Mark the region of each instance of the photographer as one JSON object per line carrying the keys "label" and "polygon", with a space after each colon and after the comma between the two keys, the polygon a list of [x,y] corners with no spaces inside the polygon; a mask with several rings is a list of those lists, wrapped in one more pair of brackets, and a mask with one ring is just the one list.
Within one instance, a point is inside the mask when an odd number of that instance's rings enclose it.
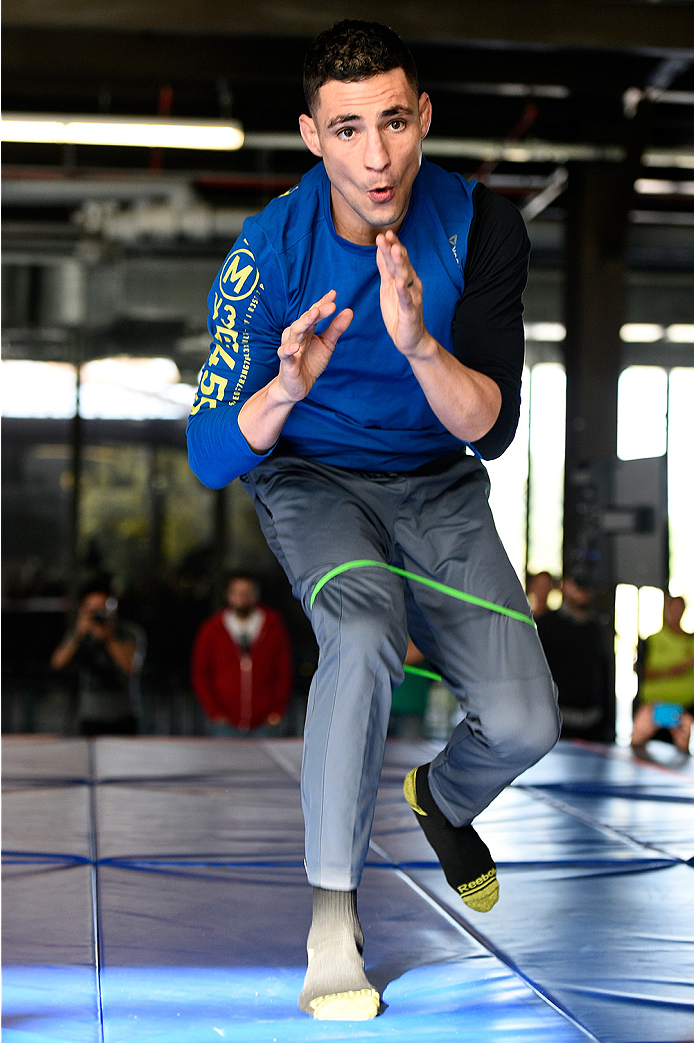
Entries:
{"label": "photographer", "polygon": [[121,734],[135,734],[137,730],[136,710],[139,700],[138,681],[144,655],[144,636],[139,628],[118,619],[116,599],[105,584],[96,584],[83,591],[74,627],[68,632],[52,654],[50,662],[53,669],[61,670],[70,665],[75,666],[78,692],[77,727],[80,735]]}

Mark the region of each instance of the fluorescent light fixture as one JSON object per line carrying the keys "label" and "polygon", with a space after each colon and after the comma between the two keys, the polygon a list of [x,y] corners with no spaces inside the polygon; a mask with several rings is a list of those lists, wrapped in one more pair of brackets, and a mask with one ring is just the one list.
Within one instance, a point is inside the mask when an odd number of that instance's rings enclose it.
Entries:
{"label": "fluorescent light fixture", "polygon": [[676,324],[672,324],[667,327],[666,333],[668,341],[675,343],[687,343],[694,344],[694,324],[688,323],[680,323]]}
{"label": "fluorescent light fixture", "polygon": [[636,192],[642,194],[665,195],[694,195],[694,181],[674,181],[672,180],[640,178],[635,181],[634,186]]}
{"label": "fluorescent light fixture", "polygon": [[622,326],[620,330],[620,337],[623,341],[631,343],[653,343],[663,338],[665,331],[661,325],[650,323],[627,323]]}
{"label": "fluorescent light fixture", "polygon": [[550,342],[559,342],[564,340],[566,336],[566,328],[562,323],[556,322],[530,322],[525,324],[525,333],[526,337],[529,341]]}
{"label": "fluorescent light fixture", "polygon": [[177,148],[226,151],[242,148],[244,135],[240,122],[232,120],[212,120],[107,116],[5,113],[0,122],[2,141],[68,144],[127,146],[155,148]]}
{"label": "fluorescent light fixture", "polygon": [[647,166],[656,167],[675,167],[685,169],[694,169],[694,149],[681,148],[677,149],[650,149],[642,154],[642,163]]}

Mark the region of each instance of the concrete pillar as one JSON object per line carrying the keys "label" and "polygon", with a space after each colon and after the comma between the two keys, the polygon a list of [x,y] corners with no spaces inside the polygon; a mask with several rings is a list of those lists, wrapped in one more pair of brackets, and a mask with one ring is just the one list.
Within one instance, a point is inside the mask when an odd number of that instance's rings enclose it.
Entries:
{"label": "concrete pillar", "polygon": [[625,320],[625,248],[628,213],[632,189],[630,165],[609,163],[575,164],[569,175],[566,253],[565,323],[566,327],[565,354],[567,386],[566,463],[564,524],[564,571],[568,572],[580,565],[585,515],[585,477],[594,464],[616,458],[617,430],[617,391],[622,362],[620,328]]}

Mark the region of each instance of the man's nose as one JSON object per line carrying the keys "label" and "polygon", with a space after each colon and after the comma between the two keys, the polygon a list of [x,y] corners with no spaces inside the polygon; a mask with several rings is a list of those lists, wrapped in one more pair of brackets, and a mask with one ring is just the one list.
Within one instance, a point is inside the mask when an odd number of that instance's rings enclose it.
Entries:
{"label": "man's nose", "polygon": [[389,156],[380,132],[375,131],[367,135],[364,161],[366,166],[370,169],[380,171],[386,168],[389,164]]}

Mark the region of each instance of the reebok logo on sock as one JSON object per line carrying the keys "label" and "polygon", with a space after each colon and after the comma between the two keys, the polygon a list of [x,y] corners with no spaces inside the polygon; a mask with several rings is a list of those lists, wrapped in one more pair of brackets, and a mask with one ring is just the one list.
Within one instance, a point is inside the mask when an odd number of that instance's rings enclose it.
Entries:
{"label": "reebok logo on sock", "polygon": [[450,886],[460,894],[463,901],[468,907],[480,912],[488,912],[498,901],[499,891],[495,865],[488,848],[471,825],[456,827],[449,822],[436,804],[430,791],[428,781],[429,763],[412,770],[405,779],[404,795],[426,837],[436,854]]}

